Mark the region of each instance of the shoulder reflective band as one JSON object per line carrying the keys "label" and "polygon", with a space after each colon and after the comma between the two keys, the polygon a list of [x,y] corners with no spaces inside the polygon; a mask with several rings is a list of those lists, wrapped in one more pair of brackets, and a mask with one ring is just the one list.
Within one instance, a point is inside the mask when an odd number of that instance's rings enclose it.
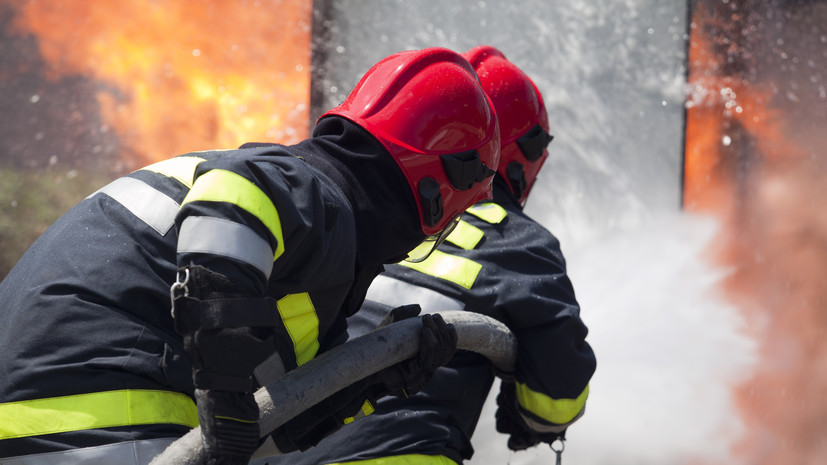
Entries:
{"label": "shoulder reflective band", "polygon": [[415,301],[420,304],[423,313],[433,313],[448,310],[461,310],[465,308],[465,304],[460,301],[425,287],[419,286],[381,274],[372,281],[365,299],[387,305],[393,308],[412,303],[412,296],[416,296]]}
{"label": "shoulder reflective band", "polygon": [[195,169],[205,159],[196,157],[181,156],[161,161],[140,169],[154,172],[176,179],[190,189],[192,186]]}
{"label": "shoulder reflective band", "polygon": [[258,269],[269,279],[273,266],[273,259],[274,253],[268,242],[247,226],[226,219],[200,216],[191,216],[184,219],[180,228],[177,253],[205,253],[230,257],[250,264]]}
{"label": "shoulder reflective band", "polygon": [[122,177],[105,186],[88,197],[89,198],[99,193],[103,193],[115,200],[161,235],[165,235],[174,224],[174,218],[179,209],[179,204],[173,199],[142,181],[131,177]]}
{"label": "shoulder reflective band", "polygon": [[465,221],[460,221],[455,228],[446,239],[449,242],[457,246],[466,250],[474,249],[476,246],[484,236],[484,232],[478,228]]}
{"label": "shoulder reflective band", "polygon": [[544,394],[533,391],[524,384],[516,381],[515,385],[517,398],[520,405],[527,410],[537,416],[552,423],[559,424],[564,424],[569,422],[577,416],[584,406],[589,393],[588,385],[581,394],[575,399],[554,399]]}
{"label": "shoulder reflective band", "polygon": [[415,454],[402,455],[392,456],[363,460],[333,463],[329,465],[419,465],[457,465],[457,463],[445,456],[436,456]]}
{"label": "shoulder reflective band", "polygon": [[454,283],[467,289],[471,288],[482,267],[480,264],[469,259],[445,253],[439,250],[435,250],[426,260],[416,263],[412,263],[404,261],[400,262],[400,265],[413,269],[422,273],[443,279]]}
{"label": "shoulder reflective band", "polygon": [[495,203],[488,202],[475,205],[472,206],[465,211],[491,224],[499,224],[507,215],[507,211],[501,206]]}
{"label": "shoulder reflective band", "polygon": [[275,206],[269,198],[259,187],[239,174],[224,170],[210,170],[197,178],[193,184],[192,188],[181,205],[194,201],[204,201],[225,202],[233,204],[245,210],[255,216],[268,228],[275,238],[277,246],[274,256],[275,261],[284,251],[284,246],[281,225],[278,213]]}
{"label": "shoulder reflective band", "polygon": [[151,424],[176,424],[193,428],[198,425],[198,420],[196,404],[190,397],[180,393],[169,391],[145,390],[118,390],[102,392],[22,401],[0,404],[0,440],[65,432],[111,427]]}
{"label": "shoulder reflective band", "polygon": [[305,293],[290,294],[277,301],[277,308],[284,324],[292,340],[296,357],[296,362],[299,366],[314,358],[319,348],[318,334],[319,326],[319,320],[309,294]]}
{"label": "shoulder reflective band", "polygon": [[375,409],[369,400],[365,400],[359,412],[353,417],[349,417],[344,419],[343,423],[346,424],[352,423],[354,421],[367,416],[373,413]]}

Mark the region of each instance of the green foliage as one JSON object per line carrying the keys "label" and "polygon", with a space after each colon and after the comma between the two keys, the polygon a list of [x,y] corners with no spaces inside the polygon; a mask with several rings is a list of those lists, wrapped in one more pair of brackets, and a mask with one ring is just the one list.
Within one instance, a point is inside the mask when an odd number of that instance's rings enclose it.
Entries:
{"label": "green foliage", "polygon": [[23,169],[15,167],[0,166],[0,279],[6,276],[10,270],[32,243],[61,215],[77,203],[109,181],[106,176],[98,174],[82,173],[76,170],[55,166],[45,169]]}

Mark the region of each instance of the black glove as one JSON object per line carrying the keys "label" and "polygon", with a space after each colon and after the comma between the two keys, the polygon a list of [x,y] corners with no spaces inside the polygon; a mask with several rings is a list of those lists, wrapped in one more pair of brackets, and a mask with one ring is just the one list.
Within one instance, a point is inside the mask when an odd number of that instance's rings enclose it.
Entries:
{"label": "black glove", "polygon": [[[415,394],[425,387],[432,377],[435,370],[450,361],[456,351],[457,339],[457,334],[454,326],[445,322],[440,314],[427,314],[422,316],[422,329],[420,333],[420,346],[417,355],[412,358],[391,366],[376,373],[372,378],[382,388],[374,393],[377,398],[387,394],[399,397],[406,397]],[[395,316],[407,318],[415,316],[420,312],[412,312],[410,306],[406,306]]]}
{"label": "black glove", "polygon": [[[303,451],[315,446],[322,440],[342,427],[345,419],[359,414],[365,401],[375,403],[376,399],[390,394],[402,397],[415,394],[427,384],[436,369],[449,361],[455,352],[457,341],[456,331],[453,325],[446,324],[439,314],[422,316],[423,327],[420,333],[420,350],[416,356],[387,368],[363,380],[358,381],[333,395],[290,420],[271,434],[276,446],[282,454],[298,450]],[[394,308],[379,326],[418,316],[421,310],[420,305],[415,304]]]}
{"label": "black glove", "polygon": [[515,386],[513,382],[502,382],[501,390],[497,398],[498,408],[495,415],[496,421],[496,430],[501,433],[510,435],[507,445],[510,450],[517,451],[524,450],[543,442],[550,444],[556,440],[565,438],[565,427],[560,427],[559,431],[549,432],[539,432],[528,426],[519,411],[516,397]]}
{"label": "black glove", "polygon": [[225,391],[196,389],[195,394],[201,431],[202,440],[206,455],[206,465],[246,465],[261,443],[258,421],[259,415],[259,410],[252,393],[230,392]]}
{"label": "black glove", "polygon": [[253,395],[253,370],[275,351],[275,334],[272,327],[275,323],[274,304],[266,299],[234,293],[235,287],[226,277],[202,267],[188,267],[179,272],[179,294],[174,303],[175,328],[183,337],[184,347],[192,362],[196,401],[208,465],[246,465],[261,442],[258,424],[259,411]]}

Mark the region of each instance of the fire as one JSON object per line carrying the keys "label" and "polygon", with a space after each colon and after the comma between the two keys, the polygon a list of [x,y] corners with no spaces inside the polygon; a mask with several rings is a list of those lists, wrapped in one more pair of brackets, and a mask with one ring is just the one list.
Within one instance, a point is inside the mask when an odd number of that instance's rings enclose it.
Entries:
{"label": "fire", "polygon": [[[717,215],[725,225],[715,260],[733,271],[726,283],[727,296],[749,317],[751,331],[761,343],[761,363],[752,380],[733,389],[748,431],[735,450],[739,463],[752,464],[820,463],[827,454],[827,406],[823,394],[827,389],[827,370],[822,368],[827,352],[827,277],[827,218],[824,214],[824,188],[827,184],[827,137],[819,128],[827,118],[823,78],[824,72],[807,54],[819,59],[827,31],[817,29],[827,16],[824,8],[729,1],[699,1],[694,10],[690,54],[692,97],[688,103],[685,189],[686,209]],[[809,69],[803,80],[788,70]]]}
{"label": "fire", "polygon": [[117,132],[124,146],[143,163],[190,151],[217,148],[231,148],[249,140],[293,143],[307,137],[310,75],[310,45],[312,1],[308,0],[245,1],[131,0],[110,2],[66,1],[29,1],[21,6],[19,0],[0,0],[16,9],[14,28],[19,34],[35,34],[50,77],[77,75],[100,82],[97,100],[104,122]]}

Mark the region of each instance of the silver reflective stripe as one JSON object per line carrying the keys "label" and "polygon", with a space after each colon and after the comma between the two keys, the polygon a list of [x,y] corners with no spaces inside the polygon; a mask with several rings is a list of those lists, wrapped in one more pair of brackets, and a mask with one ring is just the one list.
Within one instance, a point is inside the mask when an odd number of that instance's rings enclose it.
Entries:
{"label": "silver reflective stripe", "polygon": [[[274,456],[280,455],[284,454],[277,448],[271,434],[267,436],[264,441],[258,449],[253,454],[249,463],[249,465],[257,464],[268,465],[272,461]],[[255,461],[265,459],[260,462]]]}
{"label": "silver reflective stripe", "polygon": [[142,181],[131,177],[124,177],[116,180],[100,189],[89,197],[102,193],[107,195],[117,201],[133,214],[151,227],[161,235],[165,235],[173,225],[175,217],[180,207],[173,199]]}
{"label": "silver reflective stripe", "polygon": [[75,449],[64,451],[5,458],[0,458],[0,465],[54,465],[77,464],[108,464],[131,465],[148,465],[154,457],[158,455],[178,438],[164,438],[158,439],[122,442],[93,447]]}
{"label": "silver reflective stripe", "polygon": [[383,275],[378,275],[371,284],[367,292],[366,299],[393,307],[414,303],[419,303],[422,308],[423,313],[432,313],[449,310],[462,310],[465,306],[462,302],[426,288],[410,284],[400,280]]}
{"label": "silver reflective stripe", "polygon": [[251,229],[245,225],[224,219],[199,216],[191,216],[184,219],[179,233],[178,248],[178,253],[203,253],[226,256],[245,262],[257,268],[269,279],[274,261],[274,251],[266,241]]}
{"label": "silver reflective stripe", "polygon": [[254,369],[254,374],[256,379],[260,385],[265,386],[270,384],[282,376],[286,371],[284,364],[278,352],[274,352],[271,356]]}

